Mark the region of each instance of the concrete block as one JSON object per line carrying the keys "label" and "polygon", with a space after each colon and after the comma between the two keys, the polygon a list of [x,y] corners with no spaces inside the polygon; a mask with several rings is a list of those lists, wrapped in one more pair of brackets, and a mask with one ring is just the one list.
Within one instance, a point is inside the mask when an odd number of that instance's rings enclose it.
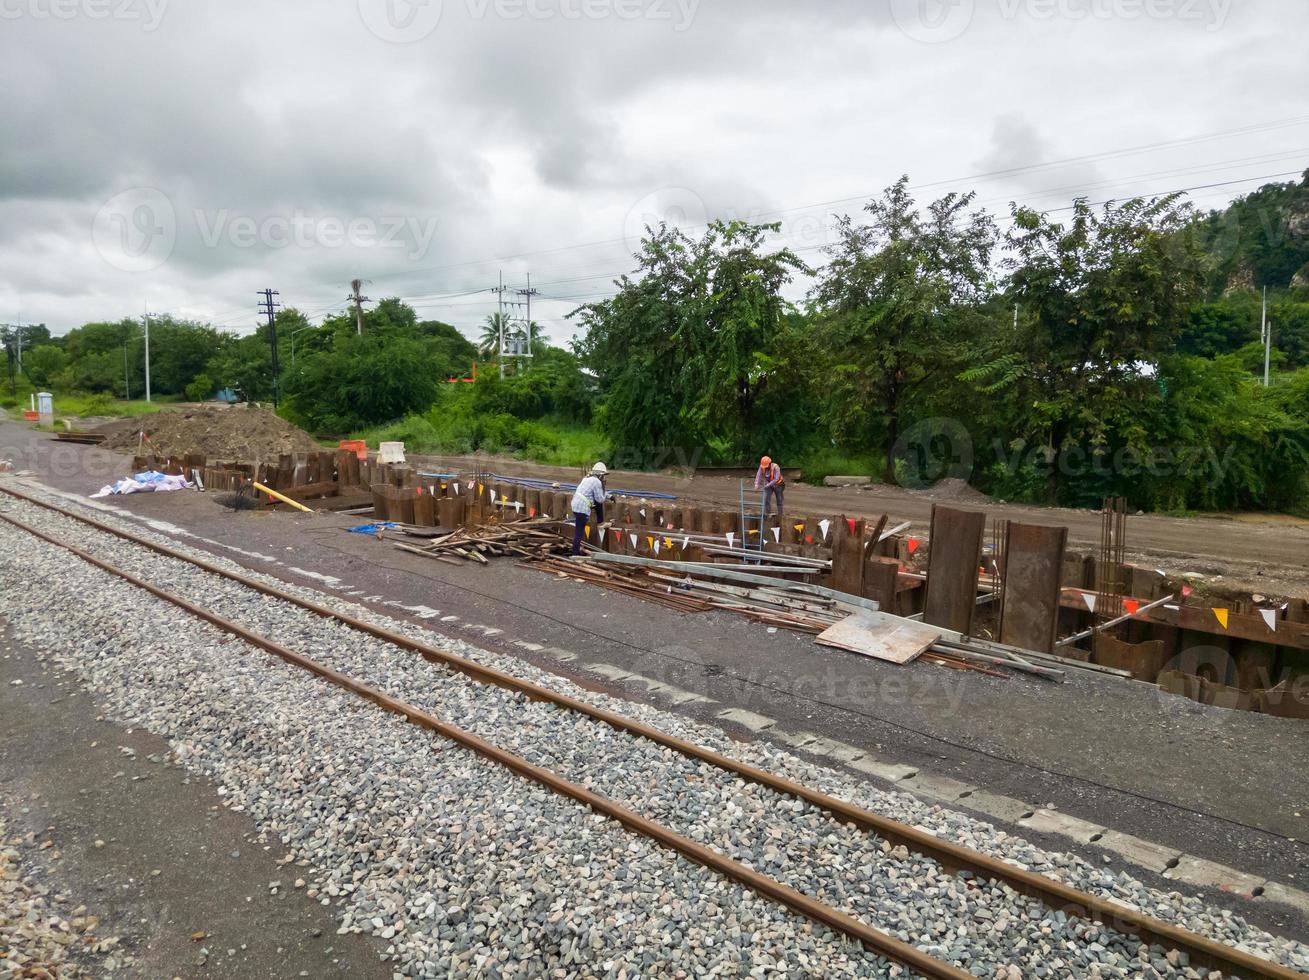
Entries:
{"label": "concrete block", "polygon": [[1016,823],[1027,814],[1035,811],[1035,807],[1023,801],[983,790],[976,790],[969,795],[955,800],[959,805],[1000,821]]}
{"label": "concrete block", "polygon": [[1157,873],[1165,872],[1171,862],[1182,857],[1179,850],[1116,831],[1106,829],[1098,841],[1091,841],[1094,845],[1112,852],[1131,863]]}
{"label": "concrete block", "polygon": [[819,736],[811,732],[789,732],[774,728],[769,733],[770,737],[789,746],[797,748],[803,748],[819,740]]}
{"label": "concrete block", "polygon": [[867,486],[871,484],[871,477],[865,476],[841,476],[833,475],[824,478],[824,486],[829,487],[848,487]]}
{"label": "concrete block", "polygon": [[1164,877],[1201,888],[1215,889],[1252,899],[1256,888],[1266,888],[1267,882],[1264,878],[1246,873],[1191,855],[1182,855],[1176,867],[1164,871]]}
{"label": "concrete block", "polygon": [[1304,914],[1309,915],[1309,893],[1270,881],[1264,885],[1264,892],[1259,897],[1259,901],[1266,901],[1288,906]]}
{"label": "concrete block", "polygon": [[629,672],[617,666],[606,664],[585,664],[585,669],[589,671],[595,673],[613,680],[623,680],[632,676]]}
{"label": "concrete block", "polygon": [[578,655],[570,651],[559,648],[552,647],[543,649],[542,653],[560,662],[571,662],[578,660]]}
{"label": "concrete block", "polygon": [[907,766],[883,762],[875,757],[867,754],[862,757],[847,764],[854,770],[891,782],[898,783],[917,775],[917,770]]}
{"label": "concrete block", "polygon": [[954,802],[964,795],[977,792],[977,787],[946,777],[919,772],[913,777],[902,780],[902,786],[910,792],[944,801]]}
{"label": "concrete block", "polygon": [[820,737],[803,747],[804,751],[830,757],[844,763],[849,763],[862,757],[867,753],[863,750],[839,741]]}
{"label": "concrete block", "polygon": [[740,725],[754,732],[759,732],[772,727],[776,724],[776,720],[743,709],[733,708],[716,714],[717,718]]}
{"label": "concrete block", "polygon": [[1035,812],[1032,817],[1018,821],[1018,827],[1041,833],[1060,834],[1081,842],[1089,842],[1092,837],[1105,832],[1106,828],[1054,810],[1040,809]]}

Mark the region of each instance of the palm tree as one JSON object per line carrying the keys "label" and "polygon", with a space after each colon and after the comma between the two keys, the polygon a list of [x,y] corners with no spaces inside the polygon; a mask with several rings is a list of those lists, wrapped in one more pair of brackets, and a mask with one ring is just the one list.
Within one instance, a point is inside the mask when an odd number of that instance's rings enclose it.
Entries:
{"label": "palm tree", "polygon": [[503,323],[505,336],[510,335],[511,327],[509,319],[499,312],[487,316],[484,325],[478,348],[480,354],[485,360],[499,355],[500,347],[501,328]]}

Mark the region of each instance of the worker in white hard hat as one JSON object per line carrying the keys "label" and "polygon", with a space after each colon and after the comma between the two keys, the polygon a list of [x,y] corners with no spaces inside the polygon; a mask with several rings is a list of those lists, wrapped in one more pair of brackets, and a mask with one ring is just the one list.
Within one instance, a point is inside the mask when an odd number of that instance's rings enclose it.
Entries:
{"label": "worker in white hard hat", "polygon": [[598,519],[597,526],[604,524],[604,506],[606,491],[604,482],[607,475],[607,466],[602,462],[597,462],[592,468],[590,474],[578,485],[571,502],[571,507],[575,522],[575,533],[572,551],[573,556],[580,555],[583,537],[593,509]]}

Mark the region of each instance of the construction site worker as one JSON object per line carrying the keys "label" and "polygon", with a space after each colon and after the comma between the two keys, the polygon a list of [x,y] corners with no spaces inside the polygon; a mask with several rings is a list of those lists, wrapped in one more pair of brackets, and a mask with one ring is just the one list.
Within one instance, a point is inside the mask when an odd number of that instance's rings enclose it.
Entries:
{"label": "construction site worker", "polygon": [[607,468],[603,462],[597,462],[587,477],[578,485],[571,502],[571,507],[575,522],[575,533],[572,551],[573,556],[581,555],[581,545],[586,527],[594,508],[600,526],[604,524],[605,480],[607,473]]}
{"label": "construction site worker", "polygon": [[781,469],[769,456],[763,456],[755,480],[755,489],[759,490],[761,486],[764,491],[764,516],[768,516],[770,500],[775,497],[777,506],[775,511],[779,516],[783,514],[783,493],[785,484]]}

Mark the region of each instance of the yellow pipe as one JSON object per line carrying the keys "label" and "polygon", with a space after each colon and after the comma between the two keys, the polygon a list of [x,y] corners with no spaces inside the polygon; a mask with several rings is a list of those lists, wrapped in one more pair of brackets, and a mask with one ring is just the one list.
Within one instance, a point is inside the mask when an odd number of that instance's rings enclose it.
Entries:
{"label": "yellow pipe", "polygon": [[257,482],[253,482],[253,487],[260,492],[266,493],[271,497],[300,511],[306,513],[314,513],[314,511],[300,503],[285,496]]}

